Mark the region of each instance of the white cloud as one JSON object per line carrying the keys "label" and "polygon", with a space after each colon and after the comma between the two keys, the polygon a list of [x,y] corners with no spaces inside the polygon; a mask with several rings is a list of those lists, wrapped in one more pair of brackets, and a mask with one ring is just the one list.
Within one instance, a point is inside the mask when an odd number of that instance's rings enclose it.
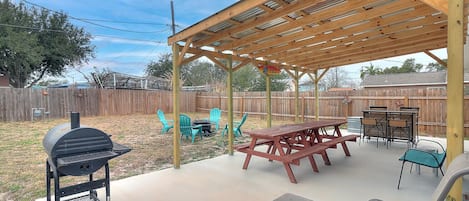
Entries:
{"label": "white cloud", "polygon": [[147,40],[129,39],[121,38],[109,36],[95,35],[95,36],[92,40],[92,41],[97,42],[105,42],[121,44],[143,45],[152,46],[167,46],[167,45],[166,41],[153,41]]}

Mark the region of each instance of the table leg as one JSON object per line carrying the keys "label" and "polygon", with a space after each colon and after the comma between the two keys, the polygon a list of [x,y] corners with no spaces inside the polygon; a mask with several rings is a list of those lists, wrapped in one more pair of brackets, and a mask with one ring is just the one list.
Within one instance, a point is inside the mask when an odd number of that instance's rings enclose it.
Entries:
{"label": "table leg", "polygon": [[[346,156],[351,156],[351,155],[348,148],[346,144],[346,142],[341,142],[342,147]],[[342,137],[339,126],[335,126],[335,130],[337,134],[338,137]]]}
{"label": "table leg", "polygon": [[[314,136],[316,136],[313,131],[310,136],[310,140],[313,142],[308,142],[307,137],[308,139],[308,133],[306,132],[301,136],[301,141],[303,145],[305,148],[309,147],[314,146],[313,143],[316,137]],[[312,155],[308,156],[308,158],[310,162],[311,166],[313,170],[313,172],[319,172],[318,167],[314,158],[312,153]],[[329,160],[326,154],[326,158],[328,162]],[[323,159],[324,161],[324,157],[323,155]]]}
{"label": "table leg", "polygon": [[[248,150],[246,153],[246,157],[243,165],[243,169],[247,169],[252,155]],[[251,143],[249,149],[252,151],[254,151],[255,145],[256,147],[257,139],[258,138],[253,137],[251,141]]]}
{"label": "table leg", "polygon": [[327,166],[331,165],[331,163],[328,157],[326,150],[325,149],[322,153],[321,151],[321,155],[323,159],[325,165],[329,165]]}
{"label": "table leg", "polygon": [[308,158],[310,162],[311,166],[313,170],[313,172],[319,172],[318,167],[313,156],[314,155],[310,155],[309,157],[308,155]]}
{"label": "table leg", "polygon": [[288,176],[291,182],[293,183],[297,183],[296,179],[291,168],[291,167],[290,163],[283,163],[286,171],[287,171]]}

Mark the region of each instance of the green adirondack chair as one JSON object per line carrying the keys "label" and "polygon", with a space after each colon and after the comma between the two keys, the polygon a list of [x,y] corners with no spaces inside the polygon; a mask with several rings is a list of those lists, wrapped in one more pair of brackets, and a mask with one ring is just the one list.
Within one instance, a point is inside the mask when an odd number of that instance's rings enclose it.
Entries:
{"label": "green adirondack chair", "polygon": [[[248,114],[246,113],[245,113],[242,118],[240,122],[232,122],[234,123],[233,128],[233,132],[235,137],[239,137],[242,136],[242,132],[241,127],[243,125],[247,118]],[[228,134],[228,124],[226,124],[224,130],[222,132],[222,137],[224,137],[225,133]]]}
{"label": "green adirondack chair", "polygon": [[209,121],[215,128],[215,132],[218,132],[219,128],[219,124],[221,117],[221,113],[222,113],[220,109],[218,108],[212,108],[210,111],[210,115],[208,119],[203,119]]}
{"label": "green adirondack chair", "polygon": [[164,113],[162,110],[158,109],[157,111],[157,115],[159,119],[162,124],[161,134],[165,134],[165,133],[169,132],[170,129],[173,128],[173,121],[171,120],[166,120]]}
{"label": "green adirondack chair", "polygon": [[181,141],[184,136],[187,140],[190,136],[193,144],[194,142],[194,140],[197,135],[199,135],[202,140],[202,125],[197,125],[193,126],[191,121],[190,117],[184,114],[180,114],[180,123]]}

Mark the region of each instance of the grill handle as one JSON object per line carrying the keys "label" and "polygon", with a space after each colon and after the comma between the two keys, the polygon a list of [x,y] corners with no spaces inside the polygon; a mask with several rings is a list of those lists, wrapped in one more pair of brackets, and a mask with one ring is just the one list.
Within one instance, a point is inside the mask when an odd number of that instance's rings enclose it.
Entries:
{"label": "grill handle", "polygon": [[71,129],[79,128],[80,126],[80,114],[77,112],[72,112],[70,113],[71,123]]}

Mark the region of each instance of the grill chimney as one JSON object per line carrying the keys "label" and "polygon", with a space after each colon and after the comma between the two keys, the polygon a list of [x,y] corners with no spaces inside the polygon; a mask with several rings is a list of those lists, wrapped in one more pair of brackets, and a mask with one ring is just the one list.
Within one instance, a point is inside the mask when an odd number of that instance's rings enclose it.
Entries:
{"label": "grill chimney", "polygon": [[71,121],[71,129],[79,128],[80,126],[80,114],[77,112],[72,112],[70,113]]}

